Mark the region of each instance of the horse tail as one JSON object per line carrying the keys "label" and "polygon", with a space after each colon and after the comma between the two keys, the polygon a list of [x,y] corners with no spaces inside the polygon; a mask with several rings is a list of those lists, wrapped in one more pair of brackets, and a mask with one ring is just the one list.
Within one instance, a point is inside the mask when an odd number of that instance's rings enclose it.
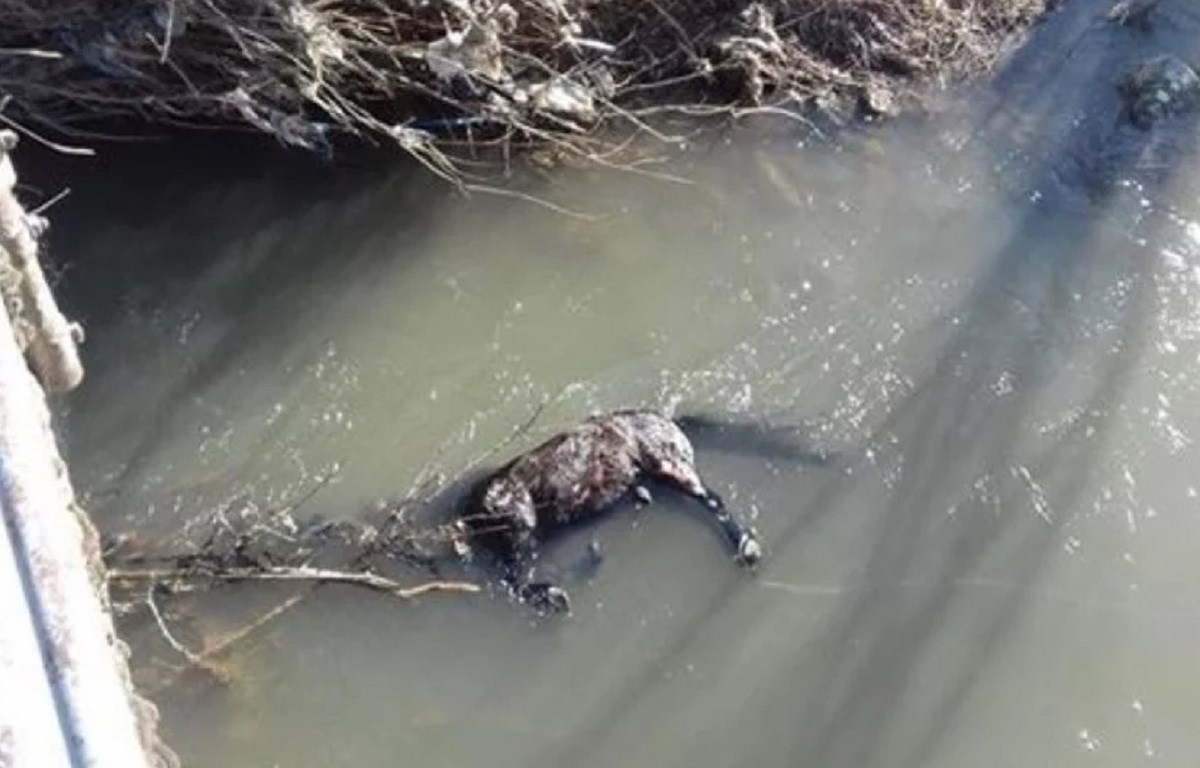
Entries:
{"label": "horse tail", "polygon": [[675,416],[673,420],[697,447],[724,452],[797,462],[801,464],[820,466],[828,465],[835,457],[832,453],[819,447],[811,437],[812,429],[804,424],[772,424],[763,419],[733,418],[705,413],[689,413]]}

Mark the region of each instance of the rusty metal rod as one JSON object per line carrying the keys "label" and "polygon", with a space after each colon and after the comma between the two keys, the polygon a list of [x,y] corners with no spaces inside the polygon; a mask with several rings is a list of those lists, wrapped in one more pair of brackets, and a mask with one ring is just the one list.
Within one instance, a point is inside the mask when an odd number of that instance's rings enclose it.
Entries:
{"label": "rusty metal rod", "polygon": [[[0,556],[0,654],[13,654],[0,662],[0,765],[87,768],[147,768],[129,695],[118,672],[116,642],[89,577],[83,547],[83,534],[73,512],[73,495],[66,469],[58,454],[50,428],[50,415],[41,390],[18,348],[8,314],[0,308],[0,509],[5,527]],[[28,752],[14,752],[22,758],[6,764],[3,759],[6,741]],[[47,708],[47,691],[54,707]]]}
{"label": "rusty metal rod", "polygon": [[40,663],[41,654],[37,628],[30,612],[26,587],[27,577],[16,558],[6,525],[0,525],[0,679],[4,688],[0,693],[0,767],[43,766],[47,768],[69,768],[70,762],[60,728],[53,693]]}

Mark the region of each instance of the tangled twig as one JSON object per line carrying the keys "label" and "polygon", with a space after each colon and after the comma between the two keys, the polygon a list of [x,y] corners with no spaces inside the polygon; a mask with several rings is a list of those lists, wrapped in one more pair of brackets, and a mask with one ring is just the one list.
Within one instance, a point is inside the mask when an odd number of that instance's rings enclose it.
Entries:
{"label": "tangled twig", "polygon": [[27,129],[70,135],[83,124],[131,117],[171,125],[249,125],[289,145],[328,154],[336,134],[397,145],[455,184],[471,177],[463,157],[447,155],[446,148],[466,144],[470,153],[489,145],[549,144],[568,156],[585,160],[622,141],[620,129],[667,138],[638,117],[637,109],[665,99],[730,109],[770,104],[780,106],[839,99],[886,111],[918,81],[978,71],[995,61],[1008,37],[1042,13],[1046,0],[798,0],[794,2],[703,0],[433,0],[421,3],[385,3],[374,0],[150,0],[116,4],[93,0],[58,0],[52,3],[6,3],[0,10],[0,92],[12,98],[7,119]]}
{"label": "tangled twig", "polygon": [[[142,605],[148,610],[165,642],[188,661],[188,666],[203,669],[222,680],[228,676],[216,659],[233,645],[301,603],[321,585],[335,583],[363,587],[407,600],[437,593],[473,594],[482,590],[478,584],[436,578],[408,585],[373,571],[371,564],[380,558],[397,563],[424,565],[430,545],[452,547],[457,530],[451,523],[413,525],[404,520],[405,513],[415,505],[426,503],[504,446],[529,432],[548,406],[557,401],[569,388],[543,400],[527,419],[451,479],[424,467],[400,503],[383,507],[380,525],[348,520],[299,524],[294,516],[337,478],[338,466],[317,475],[312,482],[270,505],[241,498],[187,524],[180,536],[152,548],[127,546],[137,537],[113,535],[104,551],[109,584],[118,592],[146,586]],[[159,590],[175,593],[241,582],[304,582],[306,586],[237,631],[196,652],[174,636],[155,598]],[[331,548],[339,551],[337,567],[313,565]],[[177,668],[164,685],[170,685],[185,668]]]}

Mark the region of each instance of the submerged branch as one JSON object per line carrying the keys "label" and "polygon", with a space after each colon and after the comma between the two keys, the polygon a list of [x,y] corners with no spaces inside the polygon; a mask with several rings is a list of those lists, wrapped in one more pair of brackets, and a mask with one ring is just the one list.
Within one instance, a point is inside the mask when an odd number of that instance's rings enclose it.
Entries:
{"label": "submerged branch", "polygon": [[223,636],[216,642],[199,652],[193,651],[174,639],[165,626],[149,596],[147,601],[158,623],[158,627],[165,640],[188,661],[188,665],[171,667],[171,674],[157,681],[150,693],[157,693],[171,686],[190,668],[203,670],[218,680],[228,682],[231,676],[227,665],[221,663],[220,657],[249,636],[286,613],[301,603],[314,589],[315,585],[297,592],[233,632]]}
{"label": "submerged branch", "polygon": [[162,636],[167,643],[190,662],[198,665],[203,663],[202,656],[192,651],[179,641],[168,628],[165,620],[154,598],[154,592],[158,583],[152,580],[147,588],[145,602]]}

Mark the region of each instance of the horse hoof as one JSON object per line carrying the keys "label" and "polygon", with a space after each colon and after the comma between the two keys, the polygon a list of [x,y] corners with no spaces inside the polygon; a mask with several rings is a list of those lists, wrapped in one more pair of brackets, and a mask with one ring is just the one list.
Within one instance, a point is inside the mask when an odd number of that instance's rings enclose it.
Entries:
{"label": "horse hoof", "polygon": [[603,550],[599,540],[593,538],[589,543],[587,549],[587,554],[590,559],[598,563],[602,561],[604,557]]}
{"label": "horse hoof", "polygon": [[739,564],[745,567],[753,567],[757,565],[761,562],[763,555],[762,547],[756,539],[751,535],[748,534],[742,537],[738,547],[738,551],[736,559]]}
{"label": "horse hoof", "polygon": [[547,583],[528,584],[522,591],[523,600],[540,614],[545,615],[553,615],[569,613],[571,609],[569,597],[564,589]]}

